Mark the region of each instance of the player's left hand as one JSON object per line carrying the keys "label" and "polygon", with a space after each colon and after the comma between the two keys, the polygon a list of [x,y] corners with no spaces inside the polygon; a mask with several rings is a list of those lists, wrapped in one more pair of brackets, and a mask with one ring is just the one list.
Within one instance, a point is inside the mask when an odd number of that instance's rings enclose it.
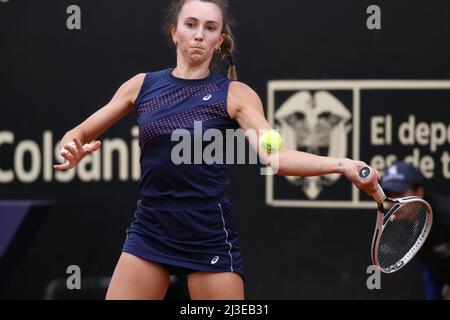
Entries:
{"label": "player's left hand", "polygon": [[[382,178],[379,174],[376,169],[369,167],[365,162],[348,159],[343,163],[344,170],[343,173],[345,177],[349,180],[359,189],[365,191],[368,195],[372,196],[374,194],[378,191],[378,181]],[[360,172],[364,167],[368,167],[371,169],[371,173],[367,178],[363,179],[360,176]]]}

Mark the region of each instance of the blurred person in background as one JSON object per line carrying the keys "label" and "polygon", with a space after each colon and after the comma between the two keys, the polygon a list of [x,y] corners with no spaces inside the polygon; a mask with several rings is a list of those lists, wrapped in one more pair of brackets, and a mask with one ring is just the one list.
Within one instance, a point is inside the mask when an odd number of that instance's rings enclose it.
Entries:
{"label": "blurred person in background", "polygon": [[419,196],[428,202],[431,206],[433,210],[433,224],[429,235],[423,246],[418,253],[416,257],[423,276],[426,297],[430,300],[439,300],[443,299],[450,300],[450,198],[432,193],[427,186],[426,180],[419,169],[408,163],[399,161],[387,168],[380,183],[385,192],[387,197],[394,198],[399,198],[411,196]]}

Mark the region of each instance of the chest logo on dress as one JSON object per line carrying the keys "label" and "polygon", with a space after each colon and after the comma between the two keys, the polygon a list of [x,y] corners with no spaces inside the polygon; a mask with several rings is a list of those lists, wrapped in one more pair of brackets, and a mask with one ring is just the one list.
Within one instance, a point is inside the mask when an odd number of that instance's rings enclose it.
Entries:
{"label": "chest logo on dress", "polygon": [[212,97],[212,95],[211,94],[207,94],[207,95],[203,97],[203,101],[209,101]]}

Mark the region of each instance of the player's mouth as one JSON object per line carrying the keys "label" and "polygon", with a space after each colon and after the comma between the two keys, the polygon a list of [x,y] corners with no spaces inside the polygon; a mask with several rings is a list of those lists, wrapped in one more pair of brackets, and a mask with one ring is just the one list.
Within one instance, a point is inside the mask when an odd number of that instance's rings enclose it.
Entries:
{"label": "player's mouth", "polygon": [[191,47],[191,49],[204,51],[205,49],[201,47]]}

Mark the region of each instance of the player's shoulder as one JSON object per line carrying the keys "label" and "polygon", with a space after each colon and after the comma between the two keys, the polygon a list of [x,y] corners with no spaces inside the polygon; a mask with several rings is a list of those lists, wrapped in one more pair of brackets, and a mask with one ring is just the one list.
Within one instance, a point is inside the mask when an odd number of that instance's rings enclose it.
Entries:
{"label": "player's shoulder", "polygon": [[135,75],[128,80],[131,84],[140,85],[144,82],[145,78],[146,77],[148,73],[147,72],[143,72]]}
{"label": "player's shoulder", "polygon": [[241,92],[245,93],[246,92],[253,91],[253,89],[248,85],[247,84],[240,81],[235,80],[230,82],[230,90],[233,90],[237,92]]}
{"label": "player's shoulder", "polygon": [[234,117],[238,112],[243,111],[249,108],[252,109],[262,110],[262,103],[260,98],[258,94],[248,85],[242,82],[238,81],[232,81],[230,84],[228,94],[228,105],[229,113]]}
{"label": "player's shoulder", "polygon": [[136,74],[124,82],[122,84],[118,90],[117,91],[114,97],[116,99],[124,99],[128,101],[134,102],[140,91],[142,87],[146,77],[146,73],[138,73],[140,74]]}
{"label": "player's shoulder", "polygon": [[132,91],[139,90],[142,88],[145,83],[148,83],[156,79],[166,71],[167,70],[160,70],[162,71],[148,72],[144,72],[136,74],[127,80],[124,84],[125,87]]}
{"label": "player's shoulder", "polygon": [[145,79],[147,74],[145,73],[140,73],[133,76],[124,82],[122,86],[125,88],[123,89],[132,90],[141,87]]}
{"label": "player's shoulder", "polygon": [[229,86],[229,93],[230,95],[239,99],[254,98],[259,95],[248,85],[242,82],[238,81],[232,81]]}

